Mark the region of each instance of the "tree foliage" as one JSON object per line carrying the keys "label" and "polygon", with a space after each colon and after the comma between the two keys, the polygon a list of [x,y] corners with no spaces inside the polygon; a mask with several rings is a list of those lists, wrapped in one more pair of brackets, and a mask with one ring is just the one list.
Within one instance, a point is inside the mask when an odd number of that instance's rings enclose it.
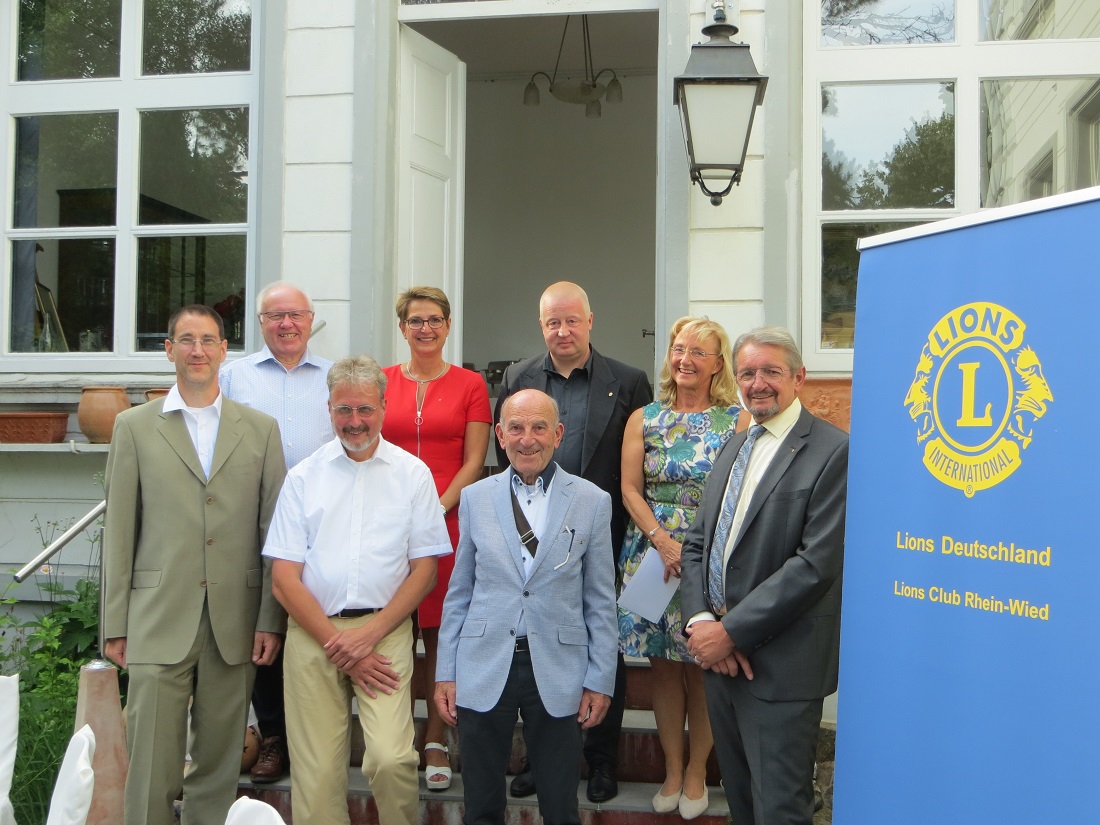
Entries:
{"label": "tree foliage", "polygon": [[855,189],[854,198],[861,208],[872,209],[895,208],[946,208],[954,205],[955,189],[954,173],[955,167],[954,116],[945,112],[937,119],[928,118],[914,125],[882,161],[865,169]]}

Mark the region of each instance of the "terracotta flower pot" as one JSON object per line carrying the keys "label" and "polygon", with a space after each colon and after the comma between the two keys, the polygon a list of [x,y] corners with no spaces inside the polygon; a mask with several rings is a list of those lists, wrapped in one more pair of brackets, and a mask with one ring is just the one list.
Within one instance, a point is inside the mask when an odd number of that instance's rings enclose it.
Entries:
{"label": "terracotta flower pot", "polygon": [[143,395],[147,401],[152,401],[161,398],[166,397],[170,390],[170,388],[151,388],[144,391]]}
{"label": "terracotta flower pot", "polygon": [[91,443],[110,443],[115,418],[119,412],[130,408],[131,404],[123,387],[115,386],[96,386],[83,388],[77,414],[79,427]]}

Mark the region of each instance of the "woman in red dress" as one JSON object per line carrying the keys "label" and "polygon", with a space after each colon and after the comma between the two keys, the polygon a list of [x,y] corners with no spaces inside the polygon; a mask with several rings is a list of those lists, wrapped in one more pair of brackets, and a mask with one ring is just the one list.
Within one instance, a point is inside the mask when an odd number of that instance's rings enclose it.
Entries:
{"label": "woman in red dress", "polygon": [[[450,303],[442,289],[422,286],[404,291],[395,302],[400,331],[410,347],[410,360],[384,369],[387,376],[386,411],[382,434],[386,440],[421,458],[433,473],[453,548],[457,548],[459,534],[457,510],[461,490],[482,476],[493,419],[486,384],[481,375],[443,361],[442,351],[451,329]],[[434,680],[439,629],[443,604],[454,563],[454,554],[439,558],[437,586],[420,604],[417,617],[424,645],[429,687]],[[441,791],[451,785],[451,772],[444,740],[444,724],[429,696],[424,750],[426,787]]]}

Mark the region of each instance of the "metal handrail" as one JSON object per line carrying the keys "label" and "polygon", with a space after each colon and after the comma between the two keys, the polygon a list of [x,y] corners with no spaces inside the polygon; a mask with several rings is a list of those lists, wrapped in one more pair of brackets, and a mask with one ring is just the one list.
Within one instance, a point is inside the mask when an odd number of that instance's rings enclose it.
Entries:
{"label": "metal handrail", "polygon": [[91,523],[104,513],[106,506],[106,502],[102,501],[55,540],[31,561],[14,574],[15,581],[21,584],[86,528]]}

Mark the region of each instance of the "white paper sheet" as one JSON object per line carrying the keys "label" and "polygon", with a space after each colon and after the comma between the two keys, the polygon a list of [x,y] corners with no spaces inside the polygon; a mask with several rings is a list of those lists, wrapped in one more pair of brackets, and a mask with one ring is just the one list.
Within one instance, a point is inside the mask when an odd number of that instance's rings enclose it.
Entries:
{"label": "white paper sheet", "polygon": [[635,613],[652,622],[657,622],[664,613],[680,582],[679,578],[671,577],[667,583],[663,581],[665,565],[658,551],[652,545],[647,551],[640,564],[623,590],[618,603],[624,610]]}

